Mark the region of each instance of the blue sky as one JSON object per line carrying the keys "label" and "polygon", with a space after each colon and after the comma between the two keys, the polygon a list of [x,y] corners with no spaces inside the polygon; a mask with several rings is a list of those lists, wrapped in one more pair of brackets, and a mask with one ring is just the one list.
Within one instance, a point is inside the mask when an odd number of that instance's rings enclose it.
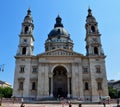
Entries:
{"label": "blue sky", "polygon": [[107,79],[109,80],[113,79],[116,80],[120,79],[120,63],[119,65],[120,56],[119,58],[120,52],[120,47],[119,49],[120,43],[120,0],[66,0],[1,0],[0,3],[0,39],[0,65],[5,64],[4,71],[5,72],[0,72],[0,80],[2,80],[11,83],[13,86],[14,74],[15,64],[15,60],[14,55],[15,57],[18,47],[19,40],[19,36],[21,29],[21,25],[29,7],[31,8],[35,28],[34,29],[34,36],[35,40],[34,47],[35,45],[34,52],[35,55],[44,52],[44,45],[45,41],[47,38],[48,33],[52,30],[55,23],[55,18],[56,18],[58,14],[62,17],[62,22],[64,26],[70,34],[72,39],[74,43],[74,51],[81,53],[85,55],[86,54],[85,45],[85,24],[87,13],[87,12],[89,5],[92,10],[93,15],[96,19],[98,23],[98,27],[101,34],[102,46],[107,57],[106,56],[106,61]]}

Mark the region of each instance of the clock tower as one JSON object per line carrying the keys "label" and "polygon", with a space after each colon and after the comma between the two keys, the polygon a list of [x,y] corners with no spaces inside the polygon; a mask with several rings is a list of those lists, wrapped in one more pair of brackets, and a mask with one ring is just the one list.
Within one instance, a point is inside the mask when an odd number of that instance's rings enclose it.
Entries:
{"label": "clock tower", "polygon": [[34,26],[31,14],[31,10],[29,9],[28,8],[27,14],[24,19],[24,20],[22,24],[22,29],[20,35],[20,39],[18,49],[17,56],[20,56],[18,55],[23,56],[28,56],[33,55],[33,51],[34,47],[33,44],[34,40],[33,33]]}
{"label": "clock tower", "polygon": [[85,37],[86,45],[86,52],[87,50],[86,55],[89,56],[104,56],[104,52],[103,51],[100,37],[101,35],[99,32],[98,27],[98,23],[97,23],[95,18],[92,14],[90,7],[88,10],[88,16],[87,16],[85,28],[86,28],[86,39]]}

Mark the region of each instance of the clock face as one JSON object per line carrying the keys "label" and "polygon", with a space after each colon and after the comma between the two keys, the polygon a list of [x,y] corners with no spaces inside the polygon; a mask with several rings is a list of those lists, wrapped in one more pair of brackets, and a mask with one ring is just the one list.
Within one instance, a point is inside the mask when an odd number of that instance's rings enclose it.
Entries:
{"label": "clock face", "polygon": [[97,42],[97,38],[93,38],[93,42]]}
{"label": "clock face", "polygon": [[27,43],[27,39],[24,39],[23,42],[26,43]]}

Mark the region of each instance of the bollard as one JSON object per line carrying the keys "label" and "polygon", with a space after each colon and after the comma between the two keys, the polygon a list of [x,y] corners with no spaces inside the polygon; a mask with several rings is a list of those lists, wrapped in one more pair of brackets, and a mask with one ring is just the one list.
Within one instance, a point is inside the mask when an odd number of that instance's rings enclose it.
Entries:
{"label": "bollard", "polygon": [[68,101],[69,107],[72,107],[71,101]]}
{"label": "bollard", "polygon": [[2,106],[2,96],[0,99],[0,106]]}
{"label": "bollard", "polygon": [[79,107],[82,107],[82,104],[79,104]]}
{"label": "bollard", "polygon": [[69,107],[72,107],[71,103],[70,102]]}
{"label": "bollard", "polygon": [[15,103],[16,99],[15,95],[13,98],[13,105]]}
{"label": "bollard", "polygon": [[117,107],[120,107],[119,102],[119,97],[117,100]]}
{"label": "bollard", "polygon": [[106,103],[104,101],[103,103],[104,107],[106,107]]}

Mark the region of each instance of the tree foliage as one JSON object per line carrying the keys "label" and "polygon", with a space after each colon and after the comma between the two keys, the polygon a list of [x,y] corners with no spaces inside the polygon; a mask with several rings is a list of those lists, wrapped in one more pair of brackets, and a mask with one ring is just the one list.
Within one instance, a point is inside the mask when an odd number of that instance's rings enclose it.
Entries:
{"label": "tree foliage", "polygon": [[120,98],[120,90],[118,93],[118,98]]}
{"label": "tree foliage", "polygon": [[12,96],[12,88],[10,87],[0,87],[0,97],[9,98]]}
{"label": "tree foliage", "polygon": [[117,98],[117,89],[116,89],[111,86],[108,87],[109,92],[109,96],[112,98]]}

